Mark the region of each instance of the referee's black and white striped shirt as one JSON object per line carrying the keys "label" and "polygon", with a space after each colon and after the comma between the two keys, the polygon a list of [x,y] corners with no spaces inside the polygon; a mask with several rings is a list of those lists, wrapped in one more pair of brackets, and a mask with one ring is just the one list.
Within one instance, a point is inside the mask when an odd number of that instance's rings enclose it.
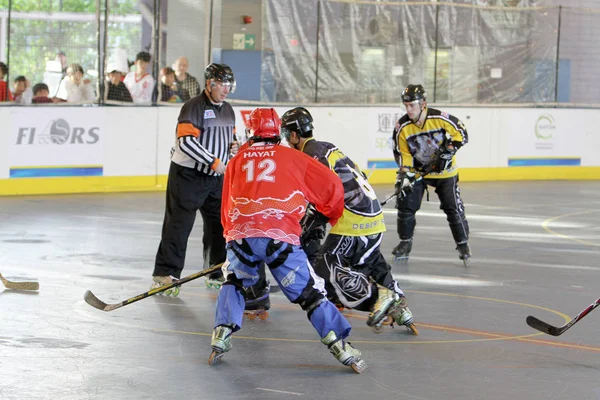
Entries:
{"label": "referee's black and white striped shirt", "polygon": [[176,131],[176,141],[172,151],[171,160],[182,166],[196,169],[208,175],[217,176],[213,169],[221,162],[226,164],[229,160],[231,143],[235,140],[235,114],[231,105],[226,102],[216,105],[211,102],[205,92],[198,96],[193,98],[184,104],[179,115]]}

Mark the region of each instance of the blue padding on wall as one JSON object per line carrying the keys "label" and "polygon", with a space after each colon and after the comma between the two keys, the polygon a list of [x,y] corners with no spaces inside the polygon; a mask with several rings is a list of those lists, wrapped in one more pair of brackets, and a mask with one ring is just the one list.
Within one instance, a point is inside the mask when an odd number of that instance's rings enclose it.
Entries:
{"label": "blue padding on wall", "polygon": [[226,64],[230,66],[234,73],[237,85],[235,93],[229,95],[228,99],[249,100],[261,100],[261,80],[273,81],[270,79],[265,79],[269,77],[262,77],[262,52],[249,50],[229,50],[215,49],[213,52],[213,62]]}
{"label": "blue padding on wall", "polygon": [[30,167],[26,168],[16,167],[10,169],[10,178],[30,178],[53,177],[74,177],[97,176],[103,176],[103,166],[92,166],[90,167],[56,167],[36,168]]}
{"label": "blue padding on wall", "polygon": [[368,160],[368,164],[367,165],[368,169],[374,168],[373,167],[374,164],[376,169],[396,169],[399,167],[398,166],[394,160]]}
{"label": "blue padding on wall", "polygon": [[581,158],[514,158],[508,160],[508,166],[581,166]]}

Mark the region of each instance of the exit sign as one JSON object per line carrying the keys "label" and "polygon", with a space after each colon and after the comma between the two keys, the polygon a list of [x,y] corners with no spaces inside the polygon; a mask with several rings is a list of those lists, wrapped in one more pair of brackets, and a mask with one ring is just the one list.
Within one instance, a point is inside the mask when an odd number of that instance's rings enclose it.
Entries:
{"label": "exit sign", "polygon": [[255,50],[256,39],[255,34],[251,34],[235,33],[233,36],[233,50]]}

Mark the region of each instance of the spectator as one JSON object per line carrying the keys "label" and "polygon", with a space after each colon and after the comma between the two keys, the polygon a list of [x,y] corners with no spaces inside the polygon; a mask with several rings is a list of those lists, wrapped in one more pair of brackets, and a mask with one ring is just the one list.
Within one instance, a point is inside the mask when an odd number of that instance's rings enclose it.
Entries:
{"label": "spectator", "polygon": [[174,102],[179,103],[184,102],[190,99],[188,91],[175,84],[175,73],[173,69],[169,67],[165,67],[160,70],[160,84],[157,85],[153,95],[153,101],[157,101],[159,97],[161,102]]}
{"label": "spectator", "polygon": [[54,103],[53,99],[49,98],[49,90],[48,86],[44,83],[39,83],[33,86],[33,95],[32,104]]}
{"label": "spectator", "polygon": [[189,65],[186,57],[179,57],[173,64],[173,69],[175,72],[175,82],[182,88],[188,91],[190,97],[194,97],[200,94],[201,90],[200,86],[196,78],[186,73]]}
{"label": "spectator", "polygon": [[127,87],[122,81],[123,76],[121,72],[116,70],[113,70],[108,73],[107,77],[108,83],[106,95],[106,100],[111,100],[125,102],[133,102],[132,97]]}
{"label": "spectator", "polygon": [[130,93],[134,103],[150,103],[152,100],[152,96],[155,84],[155,80],[147,71],[148,64],[150,63],[151,55],[146,52],[141,52],[136,55],[135,68],[135,72],[129,72],[125,77],[124,81],[123,81]]}
{"label": "spectator", "polygon": [[32,102],[33,93],[31,88],[30,83],[24,76],[19,76],[14,80],[13,87],[13,94],[14,100],[17,104],[26,105],[31,104]]}
{"label": "spectator", "polygon": [[55,60],[59,62],[60,64],[61,71],[62,75],[62,79],[68,75],[68,71],[69,63],[68,65],[66,54],[62,50],[57,53]]}
{"label": "spectator", "polygon": [[89,79],[83,79],[84,72],[82,66],[74,63],[69,66],[67,70],[67,76],[61,81],[56,98],[70,102],[92,102],[95,98],[94,90]]}
{"label": "spectator", "polygon": [[9,70],[7,65],[5,63],[1,62],[0,63],[0,102],[10,101],[14,101],[13,100],[12,94],[8,88],[6,81],[4,81],[4,77],[8,74]]}

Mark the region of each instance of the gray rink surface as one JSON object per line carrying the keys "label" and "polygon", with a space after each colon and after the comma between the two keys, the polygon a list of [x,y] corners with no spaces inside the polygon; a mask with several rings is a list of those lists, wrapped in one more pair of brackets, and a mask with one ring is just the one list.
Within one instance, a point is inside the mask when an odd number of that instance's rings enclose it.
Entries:
{"label": "gray rink surface", "polygon": [[[413,250],[408,265],[393,265],[393,272],[406,293],[421,335],[413,336],[403,327],[388,328],[378,335],[365,325],[366,314],[354,311],[344,313],[354,327],[349,341],[362,351],[369,368],[361,376],[338,363],[321,343],[301,308],[286,301],[281,292],[273,293],[271,315],[266,321],[246,319],[242,330],[234,335],[233,348],[216,368],[207,365],[217,291],[205,287],[202,278],[184,285],[178,298],[154,296],[107,314],[84,304],[83,293],[90,288],[104,302],[118,302],[148,290],[164,214],[164,193],[143,193],[0,197],[0,271],[7,279],[40,280],[39,294],[0,289],[0,399],[288,399],[292,398],[335,399],[393,398],[398,399],[600,399],[600,311],[593,312],[560,337],[552,337],[533,330],[524,323],[528,314],[561,326],[600,296],[600,182],[522,182],[460,183],[470,225],[473,262],[466,269],[458,258],[448,226],[432,188],[418,215]],[[198,271],[202,266],[201,218],[197,219],[188,247],[186,275]],[[392,248],[397,244],[396,217],[392,202],[384,209],[388,230],[381,249],[390,263]],[[382,201],[394,188],[390,185],[375,187]]]}

